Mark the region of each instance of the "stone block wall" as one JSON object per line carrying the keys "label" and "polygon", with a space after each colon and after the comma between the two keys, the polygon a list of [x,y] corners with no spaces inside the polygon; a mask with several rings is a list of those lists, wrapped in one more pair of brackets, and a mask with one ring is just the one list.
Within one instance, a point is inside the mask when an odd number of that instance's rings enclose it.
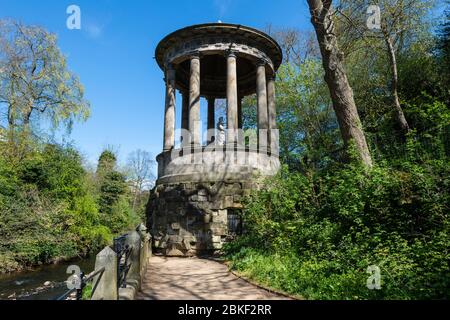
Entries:
{"label": "stone block wall", "polygon": [[147,225],[154,239],[153,247],[168,256],[190,256],[203,253],[219,251],[225,242],[232,238],[228,229],[228,215],[242,209],[241,198],[245,195],[249,194],[251,190],[257,187],[257,182],[252,182],[221,181],[208,183],[202,182],[196,182],[172,184],[160,184],[152,190],[147,209]]}

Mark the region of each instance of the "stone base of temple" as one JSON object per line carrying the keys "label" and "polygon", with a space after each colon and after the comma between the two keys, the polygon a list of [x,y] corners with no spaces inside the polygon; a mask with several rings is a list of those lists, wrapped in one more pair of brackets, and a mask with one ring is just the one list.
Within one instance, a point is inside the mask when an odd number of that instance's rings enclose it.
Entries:
{"label": "stone base of temple", "polygon": [[149,202],[147,207],[148,227],[153,237],[153,243],[154,249],[168,256],[190,256],[216,252],[221,250],[224,243],[232,239],[242,231],[241,212],[242,207],[241,202],[242,197],[258,187],[257,182],[222,181],[218,182],[197,182],[173,184],[160,184],[152,190]]}

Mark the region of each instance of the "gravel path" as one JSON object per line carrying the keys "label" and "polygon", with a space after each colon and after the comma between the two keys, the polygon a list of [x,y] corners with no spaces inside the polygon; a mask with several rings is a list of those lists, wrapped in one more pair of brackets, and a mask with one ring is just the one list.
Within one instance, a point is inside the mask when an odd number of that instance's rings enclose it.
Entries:
{"label": "gravel path", "polygon": [[138,300],[265,300],[288,299],[272,293],[257,287],[239,278],[230,273],[225,265],[215,261],[207,259],[193,258],[173,258],[153,256],[150,261],[145,278],[143,281],[141,291],[136,298]]}

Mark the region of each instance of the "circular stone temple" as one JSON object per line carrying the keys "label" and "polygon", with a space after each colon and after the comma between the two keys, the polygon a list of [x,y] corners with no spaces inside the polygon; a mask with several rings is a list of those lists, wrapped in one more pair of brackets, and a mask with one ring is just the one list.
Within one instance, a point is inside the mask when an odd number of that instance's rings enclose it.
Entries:
{"label": "circular stone temple", "polygon": [[[278,131],[276,126],[275,75],[282,61],[282,51],[274,39],[259,30],[236,24],[214,23],[191,26],[174,32],[163,39],[156,48],[156,59],[165,76],[166,92],[164,126],[164,143],[163,152],[157,156],[158,168],[158,178],[147,207],[148,225],[154,239],[154,247],[171,256],[189,256],[205,251],[220,250],[225,242],[242,231],[243,226],[240,218],[241,198],[257,187],[258,177],[274,175],[279,170],[278,146]],[[243,130],[242,100],[245,96],[256,94],[257,128]],[[226,119],[216,117],[216,99],[226,99]],[[182,96],[181,125],[176,127],[176,89]],[[207,127],[203,131],[200,107],[201,98],[207,99]]]}

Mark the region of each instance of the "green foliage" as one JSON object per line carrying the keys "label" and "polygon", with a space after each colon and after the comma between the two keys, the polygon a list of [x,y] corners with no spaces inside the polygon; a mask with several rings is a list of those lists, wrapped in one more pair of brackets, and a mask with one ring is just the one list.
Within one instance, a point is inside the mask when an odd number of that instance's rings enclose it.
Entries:
{"label": "green foliage", "polygon": [[450,90],[450,1],[446,0],[446,9],[444,13],[444,20],[441,24],[438,29],[438,37],[437,41],[436,48],[438,52],[438,60],[439,58],[438,68],[443,78],[444,88],[447,88],[447,95]]}
{"label": "green foliage", "polygon": [[[0,262],[0,272],[9,271],[39,263],[47,263],[60,258],[69,258],[95,251],[112,242],[112,236],[128,229],[140,220],[131,209],[124,176],[116,171],[105,172],[99,189],[93,186],[94,181],[82,165],[82,160],[78,152],[69,146],[50,144],[36,145],[32,152],[27,152],[23,161],[8,161],[10,157],[7,152],[0,153]],[[0,142],[4,146],[8,147],[8,142]]]}
{"label": "green foliage", "polygon": [[50,124],[52,130],[59,129],[62,123],[69,130],[75,120],[87,120],[90,112],[89,104],[84,98],[84,90],[76,75],[68,70],[66,59],[58,49],[56,37],[40,27],[28,26],[9,20],[0,20],[0,97],[0,113],[7,115],[0,123],[0,272],[10,271],[39,263],[46,263],[63,258],[68,258],[94,251],[111,242],[113,234],[120,233],[136,222],[136,216],[130,208],[124,175],[116,170],[116,155],[111,151],[102,152],[96,175],[83,167],[81,155],[73,147],[46,143],[39,128],[42,123]]}
{"label": "green foliage", "polygon": [[339,130],[327,88],[323,80],[324,75],[320,59],[307,59],[298,65],[285,64],[279,68],[277,80],[277,103],[278,121],[280,132],[280,151],[281,159],[292,167],[300,169],[319,168],[327,164],[330,158],[329,150],[339,149]]}
{"label": "green foliage", "polygon": [[100,187],[100,194],[99,203],[101,210],[101,212],[110,214],[114,205],[118,202],[122,195],[124,195],[126,191],[126,186],[125,179],[124,175],[116,171],[112,171],[105,174],[102,183]]}
{"label": "green foliage", "polygon": [[[277,86],[278,123],[280,130],[280,158],[287,166],[275,177],[267,180],[264,189],[255,192],[245,200],[244,219],[245,234],[225,247],[233,268],[257,281],[284,291],[311,299],[448,299],[450,283],[450,233],[449,226],[450,186],[449,145],[450,121],[447,51],[448,23],[443,24],[436,51],[434,35],[430,33],[427,9],[430,2],[415,1],[411,7],[397,6],[396,1],[382,1],[386,9],[392,8],[383,20],[398,14],[397,23],[387,23],[388,27],[402,29],[402,35],[395,43],[399,77],[399,98],[411,130],[406,136],[398,134],[394,120],[390,88],[392,76],[382,38],[366,37],[353,26],[346,29],[341,21],[335,20],[339,43],[346,54],[346,66],[375,166],[369,170],[349,160],[344,165],[335,152],[340,143],[335,133],[334,118],[326,114],[329,109],[318,60],[307,60],[297,66],[285,65],[280,68]],[[369,290],[366,285],[368,277],[367,268],[376,264],[381,270],[381,290]],[[354,22],[365,28],[366,18],[358,12],[367,8],[349,1],[344,3],[357,9],[347,12],[357,18]],[[410,28],[402,28],[415,21],[425,21]]]}
{"label": "green foliage", "polygon": [[111,214],[106,217],[104,222],[113,232],[117,233],[128,229],[138,225],[141,220],[139,216],[133,211],[127,198],[121,197],[114,205],[112,208]]}
{"label": "green foliage", "polygon": [[101,176],[102,175],[112,171],[115,169],[117,162],[117,158],[115,154],[115,153],[110,150],[104,150],[101,154],[98,161],[97,172],[97,174]]}
{"label": "green foliage", "polygon": [[132,197],[131,192],[127,186],[126,179],[124,174],[116,170],[117,157],[111,150],[104,150],[100,156],[96,173],[98,186],[98,203],[101,223],[115,234],[127,229],[138,221],[137,214],[133,211],[130,198]]}
{"label": "green foliage", "polygon": [[2,196],[9,196],[14,195],[17,189],[17,177],[15,176],[13,168],[10,163],[9,164],[6,158],[0,157],[0,206],[2,203]]}
{"label": "green foliage", "polygon": [[[338,150],[341,146],[339,130],[327,88],[324,82],[324,74],[320,60],[315,58],[309,58],[297,63],[284,63],[277,72],[276,88],[277,110],[277,122],[280,133],[280,159],[291,168],[304,171],[324,167],[332,158],[336,158],[336,154],[330,154],[329,150]],[[252,97],[246,97],[243,102],[243,118],[244,129],[256,128],[256,99]]]}
{"label": "green foliage", "polygon": [[69,227],[70,232],[74,234],[76,241],[80,244],[80,248],[86,253],[97,249],[106,244],[112,242],[112,233],[110,229],[102,223],[96,200],[90,195],[88,194],[76,200],[74,210],[69,212],[66,220]]}
{"label": "green foliage", "polygon": [[[234,268],[257,280],[287,292],[313,299],[434,299],[449,298],[447,289],[450,284],[449,252],[450,242],[449,216],[450,197],[448,192],[450,185],[450,170],[445,160],[433,160],[421,165],[406,161],[401,169],[392,169],[383,164],[377,165],[369,172],[357,165],[350,165],[327,172],[318,173],[310,177],[297,173],[290,173],[285,169],[275,178],[269,179],[265,189],[248,197],[244,212],[246,235],[226,248]],[[365,286],[368,275],[365,270],[371,265],[377,265],[381,268],[382,290],[370,290]]]}
{"label": "green foliage", "polygon": [[25,159],[19,169],[19,178],[22,184],[29,185],[35,185],[43,192],[56,199],[65,200],[69,201],[83,194],[83,176],[85,172],[81,164],[81,159],[79,155],[75,150],[68,148],[64,148],[60,146],[47,144],[42,151],[43,152],[32,157]]}
{"label": "green foliage", "polygon": [[[61,202],[56,202],[47,198],[35,188],[28,186],[22,189],[14,196],[3,197],[0,219],[0,256],[6,257],[9,260],[14,260],[14,267],[31,265],[40,262],[49,262],[54,259],[60,257],[72,257],[78,252],[77,244],[73,234],[65,234],[65,204]],[[2,265],[1,271],[9,270],[8,266]]]}
{"label": "green foliage", "polygon": [[91,300],[92,295],[93,285],[92,283],[88,283],[84,289],[83,292],[82,296],[82,300]]}
{"label": "green foliage", "polygon": [[66,59],[58,48],[56,36],[38,26],[27,26],[15,21],[0,19],[0,26],[0,79],[0,109],[6,107],[7,121],[10,129],[19,129],[23,127],[34,128],[39,126],[42,116],[50,121],[55,130],[63,123],[69,130],[75,120],[87,120],[90,114],[90,105],[84,98],[84,89],[77,76],[68,70]]}

